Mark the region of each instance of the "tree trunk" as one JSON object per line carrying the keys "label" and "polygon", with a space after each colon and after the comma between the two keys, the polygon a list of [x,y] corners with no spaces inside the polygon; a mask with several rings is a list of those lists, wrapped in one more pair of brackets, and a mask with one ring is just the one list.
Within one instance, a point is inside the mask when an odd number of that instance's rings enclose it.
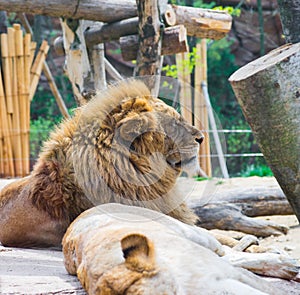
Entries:
{"label": "tree trunk", "polygon": [[263,153],[276,178],[292,207],[299,221],[300,219],[300,82],[299,78],[300,68],[300,43],[292,45],[287,45],[279,48],[241,68],[232,75],[229,80],[246,118]]}
{"label": "tree trunk", "polygon": [[[179,26],[169,27],[164,30],[162,38],[162,42],[161,55],[169,55],[188,51],[188,47],[185,26]],[[132,35],[130,36],[125,36],[120,38],[120,44],[121,48],[122,56],[125,61],[134,60],[137,58],[138,48],[139,47],[138,40],[138,35]]]}
{"label": "tree trunk", "polygon": [[282,22],[283,32],[287,43],[295,43],[300,42],[300,24],[299,26],[300,20],[300,0],[277,0],[279,7],[281,22]]}
{"label": "tree trunk", "polygon": [[139,21],[139,48],[137,58],[137,62],[134,71],[134,76],[153,76],[153,78],[149,79],[149,87],[154,96],[158,91],[159,83],[155,76],[160,76],[161,67],[162,63],[162,58],[161,54],[162,42],[161,29],[163,25],[160,21],[159,9],[158,4],[159,6],[158,0],[137,0],[137,6]]}

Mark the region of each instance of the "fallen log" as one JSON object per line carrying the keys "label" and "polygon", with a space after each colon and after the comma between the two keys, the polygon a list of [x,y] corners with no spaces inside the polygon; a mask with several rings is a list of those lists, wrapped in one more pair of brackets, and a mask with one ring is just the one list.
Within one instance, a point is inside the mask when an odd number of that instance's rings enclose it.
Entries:
{"label": "fallen log", "polygon": [[292,215],[293,211],[283,192],[274,178],[265,178],[254,177],[250,178],[240,178],[225,180],[220,184],[215,180],[211,180],[193,183],[191,180],[183,180],[179,183],[182,193],[189,194],[192,187],[194,192],[189,198],[187,202],[188,206],[194,210],[199,217],[199,225],[208,229],[234,230],[263,237],[271,235],[279,235],[287,232],[288,228],[282,225],[252,217],[262,216],[283,215]]}
{"label": "fallen log", "polygon": [[252,62],[235,72],[229,79],[239,103],[268,164],[272,170],[277,180],[291,205],[299,221],[300,219],[300,150],[300,106],[299,102],[300,92],[300,82],[298,78],[300,70],[300,43],[283,46],[274,50],[268,54]]}
{"label": "fallen log", "polygon": [[215,229],[230,230],[241,231],[245,233],[255,235],[259,237],[266,237],[271,235],[275,235],[286,234],[288,230],[288,227],[281,225],[272,222],[259,219],[251,218],[245,215],[241,211],[241,209],[234,205],[230,204],[218,203],[220,204],[208,204],[204,206],[200,207],[196,207],[190,206],[195,212],[199,218],[198,226],[203,227],[207,229]]}

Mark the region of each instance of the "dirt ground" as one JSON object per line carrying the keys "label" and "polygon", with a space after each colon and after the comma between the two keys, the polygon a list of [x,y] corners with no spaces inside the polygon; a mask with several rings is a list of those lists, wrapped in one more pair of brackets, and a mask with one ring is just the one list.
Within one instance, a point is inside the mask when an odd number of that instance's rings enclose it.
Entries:
{"label": "dirt ground", "polygon": [[[8,248],[0,246],[0,294],[85,294],[76,277],[68,275],[63,264],[63,256],[60,251],[46,250],[22,249]],[[232,189],[236,187],[246,187],[261,186],[278,187],[276,180],[270,177],[268,178],[250,177],[252,178],[235,178],[227,180],[219,180],[195,182],[194,180],[181,179],[179,182],[182,192],[186,195],[187,199],[201,198],[204,203],[208,202],[211,195],[216,191]],[[300,227],[295,216],[281,216],[259,217],[273,221],[290,227],[288,234],[275,237],[271,236],[260,241],[261,245],[274,247],[285,251],[300,262],[300,247],[299,243],[300,237]],[[300,283],[293,282],[288,284],[286,294],[300,294]],[[0,180],[0,190],[5,185],[12,180]]]}

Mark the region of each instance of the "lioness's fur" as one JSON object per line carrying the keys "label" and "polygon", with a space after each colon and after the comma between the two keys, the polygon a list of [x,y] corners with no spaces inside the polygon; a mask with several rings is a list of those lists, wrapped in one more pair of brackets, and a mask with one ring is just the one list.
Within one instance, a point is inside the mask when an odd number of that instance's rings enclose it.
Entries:
{"label": "lioness's fur", "polygon": [[69,227],[63,239],[63,250],[66,268],[70,274],[76,275],[89,295],[120,294],[128,295],[147,294],[203,294],[207,295],[218,294],[246,294],[250,295],[267,294],[282,294],[278,292],[274,292],[267,282],[245,270],[234,267],[211,251],[220,251],[221,247],[216,240],[202,229],[181,223],[168,216],[148,209],[130,207],[118,204],[105,204],[88,210],[80,215]]}
{"label": "lioness's fur", "polygon": [[116,202],[146,207],[166,213],[184,222],[193,224],[197,217],[183,202],[182,197],[178,195],[175,185],[176,179],[183,169],[189,172],[197,172],[198,154],[198,147],[203,137],[199,131],[185,122],[175,110],[156,98],[152,98],[148,89],[141,81],[128,81],[111,87],[103,93],[99,93],[85,106],[77,110],[73,118],[64,122],[51,134],[50,139],[46,142],[32,173],[29,177],[16,181],[2,190],[0,198],[0,240],[3,245],[18,246],[56,246],[60,244],[62,237],[68,226],[81,212],[97,204]]}

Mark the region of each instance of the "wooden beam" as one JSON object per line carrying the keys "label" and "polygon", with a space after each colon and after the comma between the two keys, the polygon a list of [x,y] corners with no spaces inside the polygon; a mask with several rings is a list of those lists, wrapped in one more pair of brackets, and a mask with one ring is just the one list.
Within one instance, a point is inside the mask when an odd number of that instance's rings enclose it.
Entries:
{"label": "wooden beam", "polygon": [[[167,55],[176,54],[182,52],[188,52],[188,46],[186,34],[186,30],[184,26],[180,25],[180,26],[169,27],[164,30],[162,38],[162,42],[161,55]],[[120,38],[120,44],[121,48],[122,56],[125,61],[134,60],[137,58],[138,46],[138,35],[132,35],[130,36],[125,36]]]}
{"label": "wooden beam", "polygon": [[80,0],[82,1],[66,0],[63,1],[59,0],[29,0],[25,1],[21,0],[4,0],[0,2],[0,10],[11,12],[18,12],[34,14],[47,15],[53,17],[57,17],[77,19],[81,19],[106,22],[112,22],[133,17],[137,15],[135,0],[118,0],[117,4],[116,1],[98,0]]}

